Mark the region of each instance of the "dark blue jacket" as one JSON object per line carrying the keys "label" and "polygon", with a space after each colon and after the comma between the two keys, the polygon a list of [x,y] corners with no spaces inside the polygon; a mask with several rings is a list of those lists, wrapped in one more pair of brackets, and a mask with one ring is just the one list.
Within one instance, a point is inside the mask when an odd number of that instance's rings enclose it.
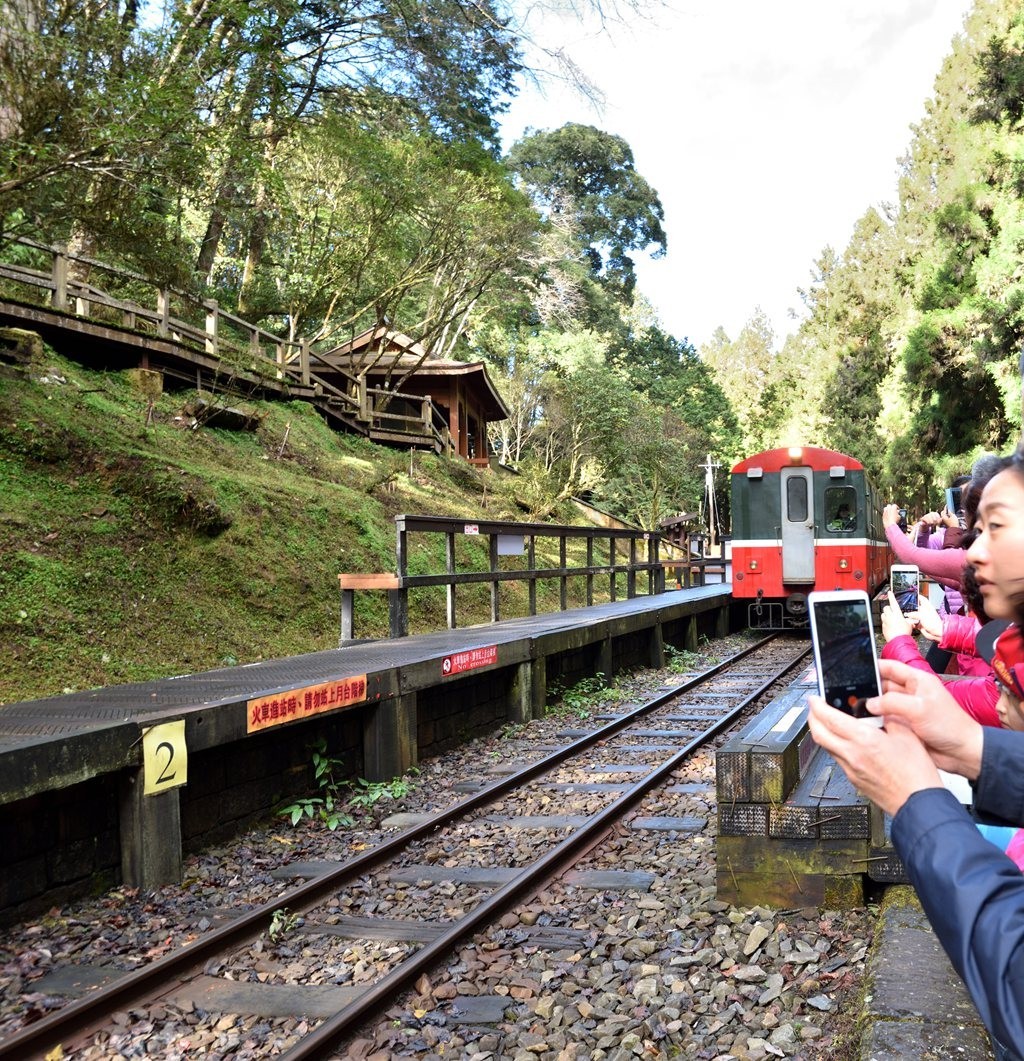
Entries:
{"label": "dark blue jacket", "polygon": [[[934,930],[966,986],[1002,1058],[1024,1060],[1024,873],[1001,851],[981,835],[969,814],[948,790],[933,788],[913,794],[896,814],[892,826],[892,838]],[[1024,733],[985,727],[981,773],[975,784],[975,809],[1014,825],[1024,825]]]}

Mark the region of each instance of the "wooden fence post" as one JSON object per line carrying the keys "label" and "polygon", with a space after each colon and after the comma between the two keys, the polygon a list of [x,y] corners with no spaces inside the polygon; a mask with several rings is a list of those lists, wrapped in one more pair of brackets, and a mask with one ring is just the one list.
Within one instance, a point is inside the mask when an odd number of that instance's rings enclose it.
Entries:
{"label": "wooden fence post", "polygon": [[51,307],[60,311],[66,311],[68,304],[68,260],[65,246],[54,247],[54,254],[52,271],[53,287],[51,294]]}
{"label": "wooden fence post", "polygon": [[389,591],[389,617],[390,637],[395,638],[408,636],[408,590],[405,586],[405,578],[408,573],[407,534],[402,517],[396,517],[396,569],[400,582],[400,588]]}
{"label": "wooden fence post", "polygon": [[[594,576],[592,572],[588,571],[586,575],[586,606],[593,606]],[[588,535],[586,542],[586,567],[591,569],[594,565],[594,538]]]}
{"label": "wooden fence post", "polygon": [[357,418],[362,421],[371,421],[366,376],[358,376],[358,400],[359,406]]}
{"label": "wooden fence post", "polygon": [[300,341],[300,363],[301,381],[304,386],[309,386],[311,381],[310,358],[310,342],[308,338],[302,338]]}
{"label": "wooden fence post", "polygon": [[448,531],[445,536],[446,562],[446,570],[450,580],[446,586],[447,624],[449,629],[455,629],[457,624],[456,603],[456,585],[454,579],[456,572],[455,535],[453,531]]}
{"label": "wooden fence post", "polygon": [[157,310],[158,314],[157,329],[158,334],[162,337],[167,337],[169,326],[170,304],[170,296],[169,291],[165,288],[159,288],[157,294]]}
{"label": "wooden fence post", "polygon": [[205,342],[205,352],[216,357],[219,351],[218,333],[219,327],[219,307],[216,300],[204,300],[204,305],[206,309]]}
{"label": "wooden fence post", "polygon": [[[498,622],[500,618],[500,583],[496,580],[490,583],[491,618],[491,622]],[[492,533],[488,535],[489,541],[488,547],[490,572],[493,574],[497,572],[498,566],[497,534]]]}
{"label": "wooden fence post", "polygon": [[[565,611],[568,607],[568,578],[563,574],[560,578],[560,610]],[[559,538],[559,559],[560,567],[564,570],[567,565],[567,540],[563,531]]]}

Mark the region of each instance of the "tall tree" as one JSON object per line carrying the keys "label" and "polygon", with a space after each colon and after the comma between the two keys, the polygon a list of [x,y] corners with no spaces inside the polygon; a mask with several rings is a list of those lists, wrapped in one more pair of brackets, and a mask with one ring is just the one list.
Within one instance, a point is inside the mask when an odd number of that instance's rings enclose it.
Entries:
{"label": "tall tree", "polygon": [[507,162],[545,217],[570,216],[594,277],[600,279],[628,301],[635,287],[634,263],[628,252],[653,247],[654,258],[664,254],[666,247],[662,205],[656,192],[636,169],[631,148],[622,137],[585,125],[570,123],[556,130],[528,132],[508,153]]}

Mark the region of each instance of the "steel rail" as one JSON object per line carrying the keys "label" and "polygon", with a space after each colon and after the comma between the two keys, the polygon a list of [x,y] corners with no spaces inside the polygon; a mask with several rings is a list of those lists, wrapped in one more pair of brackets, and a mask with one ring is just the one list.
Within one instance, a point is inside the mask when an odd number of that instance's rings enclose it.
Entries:
{"label": "steel rail", "polygon": [[106,1014],[129,1007],[141,998],[157,994],[167,982],[185,980],[217,953],[239,946],[268,929],[274,914],[280,910],[303,911],[315,906],[326,895],[390,859],[408,845],[557,766],[566,759],[611,736],[668,701],[699,686],[778,637],[775,632],[736,653],[703,672],[531,764],[462,799],[425,822],[405,830],[364,853],[342,863],[338,867],[238,917],[230,923],[206,934],[203,938],[122,977],[0,1041],[0,1060],[36,1059],[60,1045],[62,1041],[101,1021]]}
{"label": "steel rail", "polygon": [[650,791],[662,783],[698,748],[731,724],[742,711],[806,657],[808,649],[791,661],[731,709],[704,732],[696,736],[658,767],[568,837],[507,883],[492,893],[450,929],[422,948],[332,1017],[326,1020],[282,1056],[283,1061],[304,1061],[322,1056],[356,1024],[383,1010],[393,1002],[396,996],[437,961],[450,952],[474,930],[495,920],[524,892],[536,890],[562,872],[578,852],[620,819]]}

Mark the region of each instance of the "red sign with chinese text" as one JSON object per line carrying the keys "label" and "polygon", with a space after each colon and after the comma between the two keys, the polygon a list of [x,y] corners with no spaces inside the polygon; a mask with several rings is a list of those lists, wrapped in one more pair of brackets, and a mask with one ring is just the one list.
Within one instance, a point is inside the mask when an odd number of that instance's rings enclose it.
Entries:
{"label": "red sign with chinese text", "polygon": [[497,645],[476,648],[444,657],[442,661],[442,676],[449,676],[475,669],[495,664],[497,660]]}
{"label": "red sign with chinese text", "polygon": [[365,674],[275,694],[247,702],[247,732],[252,733],[273,726],[305,718],[318,713],[328,712],[347,707],[366,700],[367,680]]}

